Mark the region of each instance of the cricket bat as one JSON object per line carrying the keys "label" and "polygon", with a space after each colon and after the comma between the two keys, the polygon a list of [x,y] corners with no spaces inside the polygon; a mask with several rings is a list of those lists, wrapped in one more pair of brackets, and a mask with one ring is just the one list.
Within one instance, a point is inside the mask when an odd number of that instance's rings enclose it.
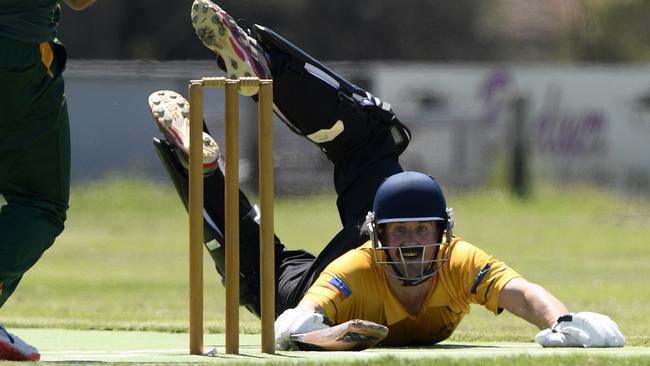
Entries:
{"label": "cricket bat", "polygon": [[360,351],[374,346],[384,339],[388,333],[388,328],[384,326],[370,321],[356,319],[328,328],[305,333],[291,335],[290,338],[301,350],[318,351]]}

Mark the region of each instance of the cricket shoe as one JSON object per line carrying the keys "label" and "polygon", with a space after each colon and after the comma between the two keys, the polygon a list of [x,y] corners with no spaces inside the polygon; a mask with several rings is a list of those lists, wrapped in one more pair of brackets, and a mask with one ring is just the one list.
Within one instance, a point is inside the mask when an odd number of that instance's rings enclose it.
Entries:
{"label": "cricket shoe", "polygon": [[[208,0],[195,0],[192,7],[191,14],[192,23],[198,37],[206,47],[219,55],[225,66],[228,77],[232,79],[237,79],[243,77],[256,77],[262,79],[271,79],[271,73],[264,52],[259,46],[256,40],[250,37],[246,33],[235,21],[232,17],[217,5]],[[250,96],[257,93],[257,89],[241,90],[242,95]]]}
{"label": "cricket shoe", "polygon": [[[189,150],[190,146],[189,135],[189,104],[185,98],[176,92],[168,90],[160,90],[151,94],[148,99],[150,110],[159,129],[172,144],[176,147],[175,151],[180,161],[184,168],[189,169]],[[203,166],[204,174],[211,174],[218,166],[220,151],[218,145],[210,135],[203,131],[202,139],[203,149]]]}
{"label": "cricket shoe", "polygon": [[28,344],[18,337],[10,333],[0,324],[0,360],[21,361],[36,361],[40,360],[40,354],[36,348]]}

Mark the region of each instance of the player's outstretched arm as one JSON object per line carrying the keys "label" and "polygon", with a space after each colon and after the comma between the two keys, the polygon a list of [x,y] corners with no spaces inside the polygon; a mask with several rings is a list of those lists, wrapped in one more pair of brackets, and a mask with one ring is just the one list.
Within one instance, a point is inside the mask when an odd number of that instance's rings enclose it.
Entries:
{"label": "player's outstretched arm", "polygon": [[78,11],[84,9],[93,4],[96,0],[65,0],[66,4],[71,8]]}
{"label": "player's outstretched arm", "polygon": [[625,340],[616,323],[605,315],[589,312],[568,313],[567,309],[560,301],[539,285],[531,283],[520,277],[512,280],[505,286],[500,295],[499,306],[524,319],[542,329],[535,338],[536,342],[545,347],[623,347]]}
{"label": "player's outstretched arm", "polygon": [[508,282],[501,292],[499,299],[499,307],[508,311],[522,318],[541,329],[549,328],[554,324],[558,317],[567,313],[568,311],[564,304],[539,285],[529,282],[522,278],[515,278]]}

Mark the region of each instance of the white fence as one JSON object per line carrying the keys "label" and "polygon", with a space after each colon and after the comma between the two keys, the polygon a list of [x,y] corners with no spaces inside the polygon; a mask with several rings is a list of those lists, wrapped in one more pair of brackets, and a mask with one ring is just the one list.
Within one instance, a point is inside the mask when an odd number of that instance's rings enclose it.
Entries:
{"label": "white fence", "polygon": [[[508,122],[512,117],[508,104],[513,93],[522,93],[528,97],[530,108],[526,124],[536,173],[554,176],[558,179],[579,179],[650,192],[650,65],[626,66],[582,66],[528,65],[364,63],[366,64],[332,64],[334,68],[353,80],[361,79],[372,93],[391,104],[398,115],[412,129],[414,140],[402,159],[405,168],[425,171],[456,187],[475,187],[484,183],[497,151],[504,145]],[[73,182],[102,178],[108,174],[138,174],[162,180],[167,178],[151,145],[151,137],[160,136],[148,112],[147,96],[157,89],[174,89],[186,95],[188,79],[204,76],[217,76],[221,74],[212,62],[79,61],[71,59],[66,76],[73,145]],[[294,135],[278,120],[276,124],[276,185],[279,192],[315,192],[331,186],[331,165],[312,144]],[[254,171],[254,130],[246,127],[254,125],[256,117],[253,102],[242,97],[242,173]],[[221,141],[223,106],[221,90],[211,90],[206,95],[206,112],[208,124],[217,140]]]}

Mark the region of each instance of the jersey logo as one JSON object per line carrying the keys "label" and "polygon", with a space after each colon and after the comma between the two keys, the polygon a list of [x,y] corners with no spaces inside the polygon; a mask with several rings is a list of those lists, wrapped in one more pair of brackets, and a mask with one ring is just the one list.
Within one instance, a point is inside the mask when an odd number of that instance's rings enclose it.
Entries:
{"label": "jersey logo", "polygon": [[326,285],[330,289],[334,291],[338,296],[340,300],[344,300],[352,294],[352,292],[348,285],[342,280],[336,276],[332,276]]}
{"label": "jersey logo", "polygon": [[472,286],[471,291],[472,294],[477,294],[477,288],[481,282],[484,277],[490,269],[491,268],[490,264],[487,264],[478,274]]}

